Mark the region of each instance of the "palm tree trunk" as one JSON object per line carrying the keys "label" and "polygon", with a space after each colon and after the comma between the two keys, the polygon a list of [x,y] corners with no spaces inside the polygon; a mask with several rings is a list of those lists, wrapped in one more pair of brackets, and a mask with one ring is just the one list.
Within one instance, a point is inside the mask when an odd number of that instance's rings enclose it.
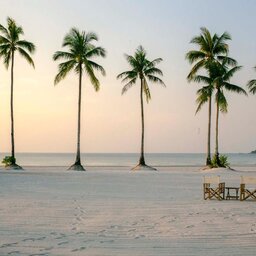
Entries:
{"label": "palm tree trunk", "polygon": [[145,165],[144,152],[144,116],[143,99],[143,79],[145,78],[141,78],[141,88],[140,92],[141,108],[141,119],[142,125],[141,142],[141,150],[139,164],[141,165]]}
{"label": "palm tree trunk", "polygon": [[212,98],[213,97],[209,96],[209,100],[208,113],[208,135],[207,150],[207,154],[206,165],[211,165],[211,146],[210,148],[211,142],[211,107],[212,103],[211,105]]}
{"label": "palm tree trunk", "polygon": [[15,151],[14,134],[14,117],[13,100],[13,95],[14,75],[13,77],[14,69],[14,51],[12,51],[11,62],[12,60],[11,67],[11,99],[10,103],[11,111],[11,155],[13,160],[12,164],[15,164]]}
{"label": "palm tree trunk", "polygon": [[80,152],[80,137],[81,121],[81,98],[82,82],[82,67],[80,63],[79,70],[79,88],[78,105],[78,121],[77,138],[77,147],[76,158],[75,165],[81,165]]}
{"label": "palm tree trunk", "polygon": [[219,90],[217,93],[216,113],[216,135],[215,148],[215,152],[216,162],[217,166],[220,166],[219,153],[218,137],[219,125]]}

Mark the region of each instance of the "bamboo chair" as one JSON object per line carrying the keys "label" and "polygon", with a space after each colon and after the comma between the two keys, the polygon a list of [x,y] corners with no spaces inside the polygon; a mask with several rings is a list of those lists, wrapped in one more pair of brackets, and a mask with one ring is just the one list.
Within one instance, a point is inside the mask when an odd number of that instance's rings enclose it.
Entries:
{"label": "bamboo chair", "polygon": [[242,201],[250,198],[256,200],[256,177],[245,176],[241,176],[240,189],[240,201]]}
{"label": "bamboo chair", "polygon": [[204,200],[211,199],[224,200],[225,198],[225,184],[224,182],[220,182],[220,176],[204,176],[203,191],[204,196]]}

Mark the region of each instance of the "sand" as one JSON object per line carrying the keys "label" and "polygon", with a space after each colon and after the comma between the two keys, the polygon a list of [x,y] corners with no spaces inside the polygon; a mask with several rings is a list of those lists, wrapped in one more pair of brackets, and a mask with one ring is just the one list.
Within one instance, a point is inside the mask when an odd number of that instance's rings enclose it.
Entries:
{"label": "sand", "polygon": [[158,168],[159,172],[131,172],[125,167],[87,167],[88,172],[69,172],[62,168],[31,167],[23,171],[8,171],[0,170],[0,256],[13,255],[60,255],[127,256],[186,255],[229,255],[256,255],[256,201],[246,201],[242,202],[234,200],[221,201],[213,200],[204,202],[202,192],[202,175],[218,174],[227,185],[240,185],[240,175],[247,175],[256,176],[256,167],[237,167],[238,171],[225,170],[199,171],[199,167],[166,167]]}

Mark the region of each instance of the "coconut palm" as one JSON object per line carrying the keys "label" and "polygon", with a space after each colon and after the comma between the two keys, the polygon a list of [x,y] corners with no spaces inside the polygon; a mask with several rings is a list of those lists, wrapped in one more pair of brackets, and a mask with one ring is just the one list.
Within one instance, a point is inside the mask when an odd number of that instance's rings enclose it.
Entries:
{"label": "coconut palm", "polygon": [[81,106],[82,84],[82,77],[85,73],[89,78],[95,90],[98,91],[100,88],[100,83],[98,79],[95,74],[95,70],[100,71],[102,75],[105,75],[105,71],[103,67],[92,60],[95,57],[105,57],[106,53],[105,49],[101,47],[93,45],[93,41],[98,41],[98,36],[92,32],[86,33],[83,31],[80,32],[77,28],[72,28],[68,34],[64,38],[62,46],[67,47],[68,51],[57,51],[53,56],[54,61],[60,60],[64,60],[64,62],[60,63],[58,67],[58,73],[56,76],[54,81],[55,85],[65,78],[67,74],[73,71],[79,76],[79,80],[78,84],[79,88],[78,105],[78,117],[77,140],[77,145],[76,158],[75,163],[68,169],[73,170],[85,170],[81,163],[80,152],[80,141],[81,119]]}
{"label": "coconut palm", "polygon": [[[250,80],[247,84],[247,88],[248,87],[250,93],[255,94],[256,94],[256,79],[252,79],[254,80]],[[255,68],[256,70],[256,67],[254,67]]]}
{"label": "coconut palm", "polygon": [[[189,82],[193,81],[198,72],[203,69],[209,74],[209,78],[212,79],[210,67],[214,62],[223,60],[225,58],[227,62],[231,65],[235,65],[237,61],[227,56],[228,50],[228,45],[225,41],[231,40],[231,36],[225,31],[220,37],[216,33],[212,36],[208,29],[202,26],[201,31],[201,35],[193,37],[190,43],[192,43],[199,47],[199,50],[191,50],[186,54],[186,58],[190,64],[194,64],[190,72],[187,77]],[[199,104],[199,109],[197,109],[197,113],[201,108],[204,103],[208,102],[208,124],[207,147],[207,151],[206,164],[207,166],[211,165],[211,155],[210,151],[211,145],[211,116],[212,94],[213,88],[209,88],[208,92],[207,97],[205,97],[206,89],[204,88],[203,90],[198,92],[199,94],[203,93],[204,95],[198,96],[197,102],[200,103],[200,98],[203,98],[203,104]],[[204,82],[208,83],[208,86],[209,87],[213,86],[206,81],[203,76],[196,78],[197,82]]]}
{"label": "coconut palm", "polygon": [[226,113],[228,108],[228,103],[224,93],[225,91],[226,90],[231,92],[235,92],[235,93],[247,95],[246,91],[244,89],[237,85],[230,83],[230,79],[232,78],[234,74],[242,68],[241,66],[235,66],[231,68],[229,67],[228,63],[224,60],[220,63],[216,63],[216,65],[212,68],[212,72],[214,76],[213,84],[216,91],[215,95],[216,111],[216,129],[215,150],[215,157],[217,166],[221,166],[220,160],[219,157],[219,135],[218,137],[219,131],[219,112],[221,112]]}
{"label": "coconut palm", "polygon": [[10,98],[11,106],[11,156],[8,163],[9,168],[18,169],[22,168],[16,164],[15,152],[14,131],[14,111],[13,107],[14,89],[14,73],[15,53],[18,52],[28,63],[34,67],[34,63],[30,55],[35,52],[35,48],[34,44],[25,40],[20,38],[24,33],[22,27],[16,24],[14,20],[8,17],[7,20],[7,28],[0,24],[0,56],[2,56],[4,60],[4,63],[7,69],[11,64],[11,100]]}
{"label": "coconut palm", "polygon": [[134,56],[128,55],[126,53],[125,57],[131,68],[131,70],[120,73],[117,77],[117,79],[122,78],[122,82],[126,83],[122,90],[122,94],[126,93],[131,87],[135,85],[138,79],[140,79],[140,92],[141,114],[141,122],[142,126],[141,139],[141,146],[139,164],[133,169],[136,170],[143,168],[151,169],[155,170],[154,168],[147,166],[145,162],[144,151],[144,110],[143,95],[145,96],[147,103],[151,99],[151,95],[150,90],[148,85],[148,81],[154,83],[158,83],[165,86],[164,82],[157,75],[163,76],[163,72],[155,66],[163,60],[160,58],[155,59],[152,61],[147,60],[147,54],[145,50],[142,46],[139,46],[135,52]]}

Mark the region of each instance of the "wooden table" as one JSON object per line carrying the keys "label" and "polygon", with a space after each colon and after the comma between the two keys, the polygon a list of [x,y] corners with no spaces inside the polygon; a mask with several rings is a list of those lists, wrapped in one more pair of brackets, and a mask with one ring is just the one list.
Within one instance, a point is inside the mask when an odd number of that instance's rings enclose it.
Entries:
{"label": "wooden table", "polygon": [[[226,200],[234,199],[238,200],[239,198],[239,193],[238,195],[239,191],[239,187],[225,187],[225,188],[227,191]],[[235,196],[234,194],[235,192]]]}

